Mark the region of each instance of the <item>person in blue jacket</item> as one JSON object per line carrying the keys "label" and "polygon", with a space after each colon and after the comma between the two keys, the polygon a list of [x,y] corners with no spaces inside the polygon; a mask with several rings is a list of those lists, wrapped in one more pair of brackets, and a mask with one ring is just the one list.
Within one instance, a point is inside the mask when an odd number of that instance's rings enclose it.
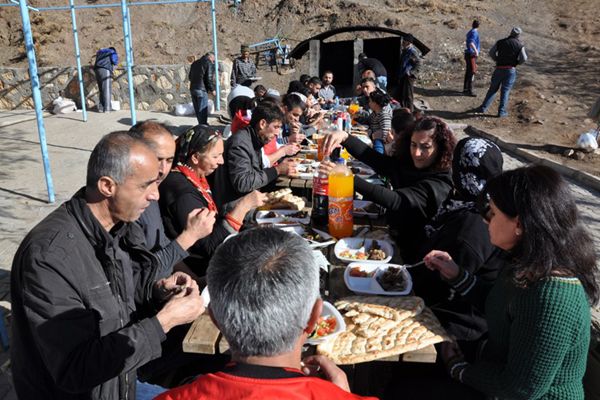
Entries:
{"label": "person in blue jacket", "polygon": [[472,86],[473,78],[477,71],[477,60],[480,50],[480,42],[478,28],[480,24],[478,20],[474,20],[472,23],[472,29],[466,34],[466,46],[464,55],[466,66],[463,90],[463,94],[467,96],[475,97]]}
{"label": "person in blue jacket", "polygon": [[94,70],[99,90],[99,95],[98,112],[104,112],[111,111],[111,91],[114,65],[115,66],[119,63],[118,55],[114,47],[100,48],[96,54],[96,60],[94,66]]}

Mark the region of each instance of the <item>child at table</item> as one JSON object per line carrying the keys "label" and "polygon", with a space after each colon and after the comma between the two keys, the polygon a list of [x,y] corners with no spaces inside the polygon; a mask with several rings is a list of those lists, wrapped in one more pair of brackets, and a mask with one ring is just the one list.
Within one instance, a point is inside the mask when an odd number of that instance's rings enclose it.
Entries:
{"label": "child at table", "polygon": [[373,142],[373,147],[378,153],[383,154],[385,153],[385,139],[391,129],[392,111],[390,104],[390,97],[384,92],[378,89],[369,94],[369,107],[372,111],[368,118],[368,132]]}

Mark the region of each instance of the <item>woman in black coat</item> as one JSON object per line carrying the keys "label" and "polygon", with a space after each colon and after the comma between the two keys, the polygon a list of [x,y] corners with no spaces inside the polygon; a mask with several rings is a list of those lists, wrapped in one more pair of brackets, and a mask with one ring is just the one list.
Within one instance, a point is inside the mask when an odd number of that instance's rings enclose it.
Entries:
{"label": "woman in black coat", "polygon": [[[159,203],[166,234],[172,238],[177,237],[185,228],[189,212],[198,208],[207,208],[212,211],[219,212],[212,196],[212,191],[205,177],[214,172],[223,162],[224,143],[220,133],[205,126],[198,125],[178,137],[175,158],[177,165],[159,187],[160,195]],[[266,195],[257,191],[253,191],[240,199],[231,210],[226,213],[218,213],[212,233],[208,236],[199,240],[188,250],[193,257],[186,259],[186,263],[198,275],[204,275],[204,269],[215,250],[225,239],[229,235],[239,231],[248,212],[264,203]]]}
{"label": "woman in black coat", "polygon": [[387,178],[391,184],[392,189],[370,183],[359,177],[355,177],[354,183],[356,191],[362,194],[364,199],[373,201],[387,209],[388,222],[392,230],[404,261],[413,262],[416,258],[415,250],[424,237],[424,227],[427,221],[433,217],[452,187],[450,170],[452,155],[456,142],[453,132],[445,122],[435,117],[426,117],[417,122],[413,129],[397,136],[397,144],[395,154],[391,156],[378,153],[359,139],[342,131],[337,131],[328,135],[324,144],[325,154],[330,154],[332,150],[340,145],[344,146],[352,156],[370,166],[379,175]]}

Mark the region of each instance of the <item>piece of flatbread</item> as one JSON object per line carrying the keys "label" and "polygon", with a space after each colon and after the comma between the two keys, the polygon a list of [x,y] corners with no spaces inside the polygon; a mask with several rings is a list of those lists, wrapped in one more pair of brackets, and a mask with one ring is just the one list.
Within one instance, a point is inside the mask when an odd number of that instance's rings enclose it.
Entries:
{"label": "piece of flatbread", "polygon": [[424,301],[419,297],[414,296],[398,297],[362,296],[353,296],[342,299],[335,303],[336,307],[345,314],[351,312],[350,316],[354,317],[355,313],[365,313],[399,321],[412,316],[417,315],[424,309]]}
{"label": "piece of flatbread", "polygon": [[291,188],[284,188],[273,192],[267,193],[267,199],[264,205],[258,208],[261,210],[288,209],[300,211],[305,208],[306,204],[304,199],[293,195]]}
{"label": "piece of flatbread", "polygon": [[[337,301],[336,306],[346,314],[347,327],[346,331],[320,344],[317,348],[317,353],[325,355],[337,364],[352,364],[370,361],[419,349],[449,339],[447,334],[433,313],[428,309],[424,309],[423,300],[417,297],[393,298],[368,297],[354,297]],[[359,299],[365,300],[363,305],[387,307],[396,306],[395,309],[403,319],[394,319],[399,316],[394,313],[388,313],[394,318],[386,318],[378,314],[383,313],[376,307],[370,307],[378,313],[373,315],[366,312],[351,313],[360,306]],[[365,319],[364,314],[371,315]]]}

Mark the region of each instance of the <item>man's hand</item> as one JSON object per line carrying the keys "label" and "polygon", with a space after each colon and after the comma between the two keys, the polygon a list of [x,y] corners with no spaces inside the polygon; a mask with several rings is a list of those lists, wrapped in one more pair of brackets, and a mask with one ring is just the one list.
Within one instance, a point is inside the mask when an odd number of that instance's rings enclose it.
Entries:
{"label": "man's hand", "polygon": [[162,309],[157,313],[157,318],[164,332],[166,333],[176,326],[192,322],[203,313],[205,309],[202,298],[200,296],[198,285],[190,276],[182,272],[177,272],[170,277],[157,282],[160,291],[167,291],[171,294],[169,299]]}
{"label": "man's hand", "polygon": [[216,96],[216,92],[214,89],[211,93],[211,94],[213,97]]}
{"label": "man's hand", "polygon": [[193,245],[196,241],[205,237],[211,234],[213,229],[216,218],[216,213],[205,208],[192,210],[188,215],[186,227],[184,231],[178,236],[176,240],[181,247],[186,250]]}
{"label": "man's hand", "polygon": [[320,163],[320,164],[318,169],[319,173],[324,174],[328,176],[331,171],[336,165],[336,164],[330,161],[324,160]]}
{"label": "man's hand", "polygon": [[300,151],[300,145],[296,143],[287,143],[289,144],[283,146],[284,152],[286,156],[292,156],[296,154]]}
{"label": "man's hand", "polygon": [[303,360],[303,373],[309,376],[319,376],[331,382],[345,391],[350,392],[348,381],[345,373],[334,363],[326,357],[321,355],[314,355],[308,357]]}
{"label": "man's hand", "polygon": [[295,174],[296,170],[297,163],[294,160],[290,159],[285,159],[275,167],[279,175],[286,175]]}
{"label": "man's hand", "polygon": [[155,293],[158,297],[158,300],[164,301],[168,299],[185,291],[186,288],[190,287],[197,286],[197,283],[187,274],[183,272],[179,271],[174,273],[169,277],[158,280],[155,284]]}

